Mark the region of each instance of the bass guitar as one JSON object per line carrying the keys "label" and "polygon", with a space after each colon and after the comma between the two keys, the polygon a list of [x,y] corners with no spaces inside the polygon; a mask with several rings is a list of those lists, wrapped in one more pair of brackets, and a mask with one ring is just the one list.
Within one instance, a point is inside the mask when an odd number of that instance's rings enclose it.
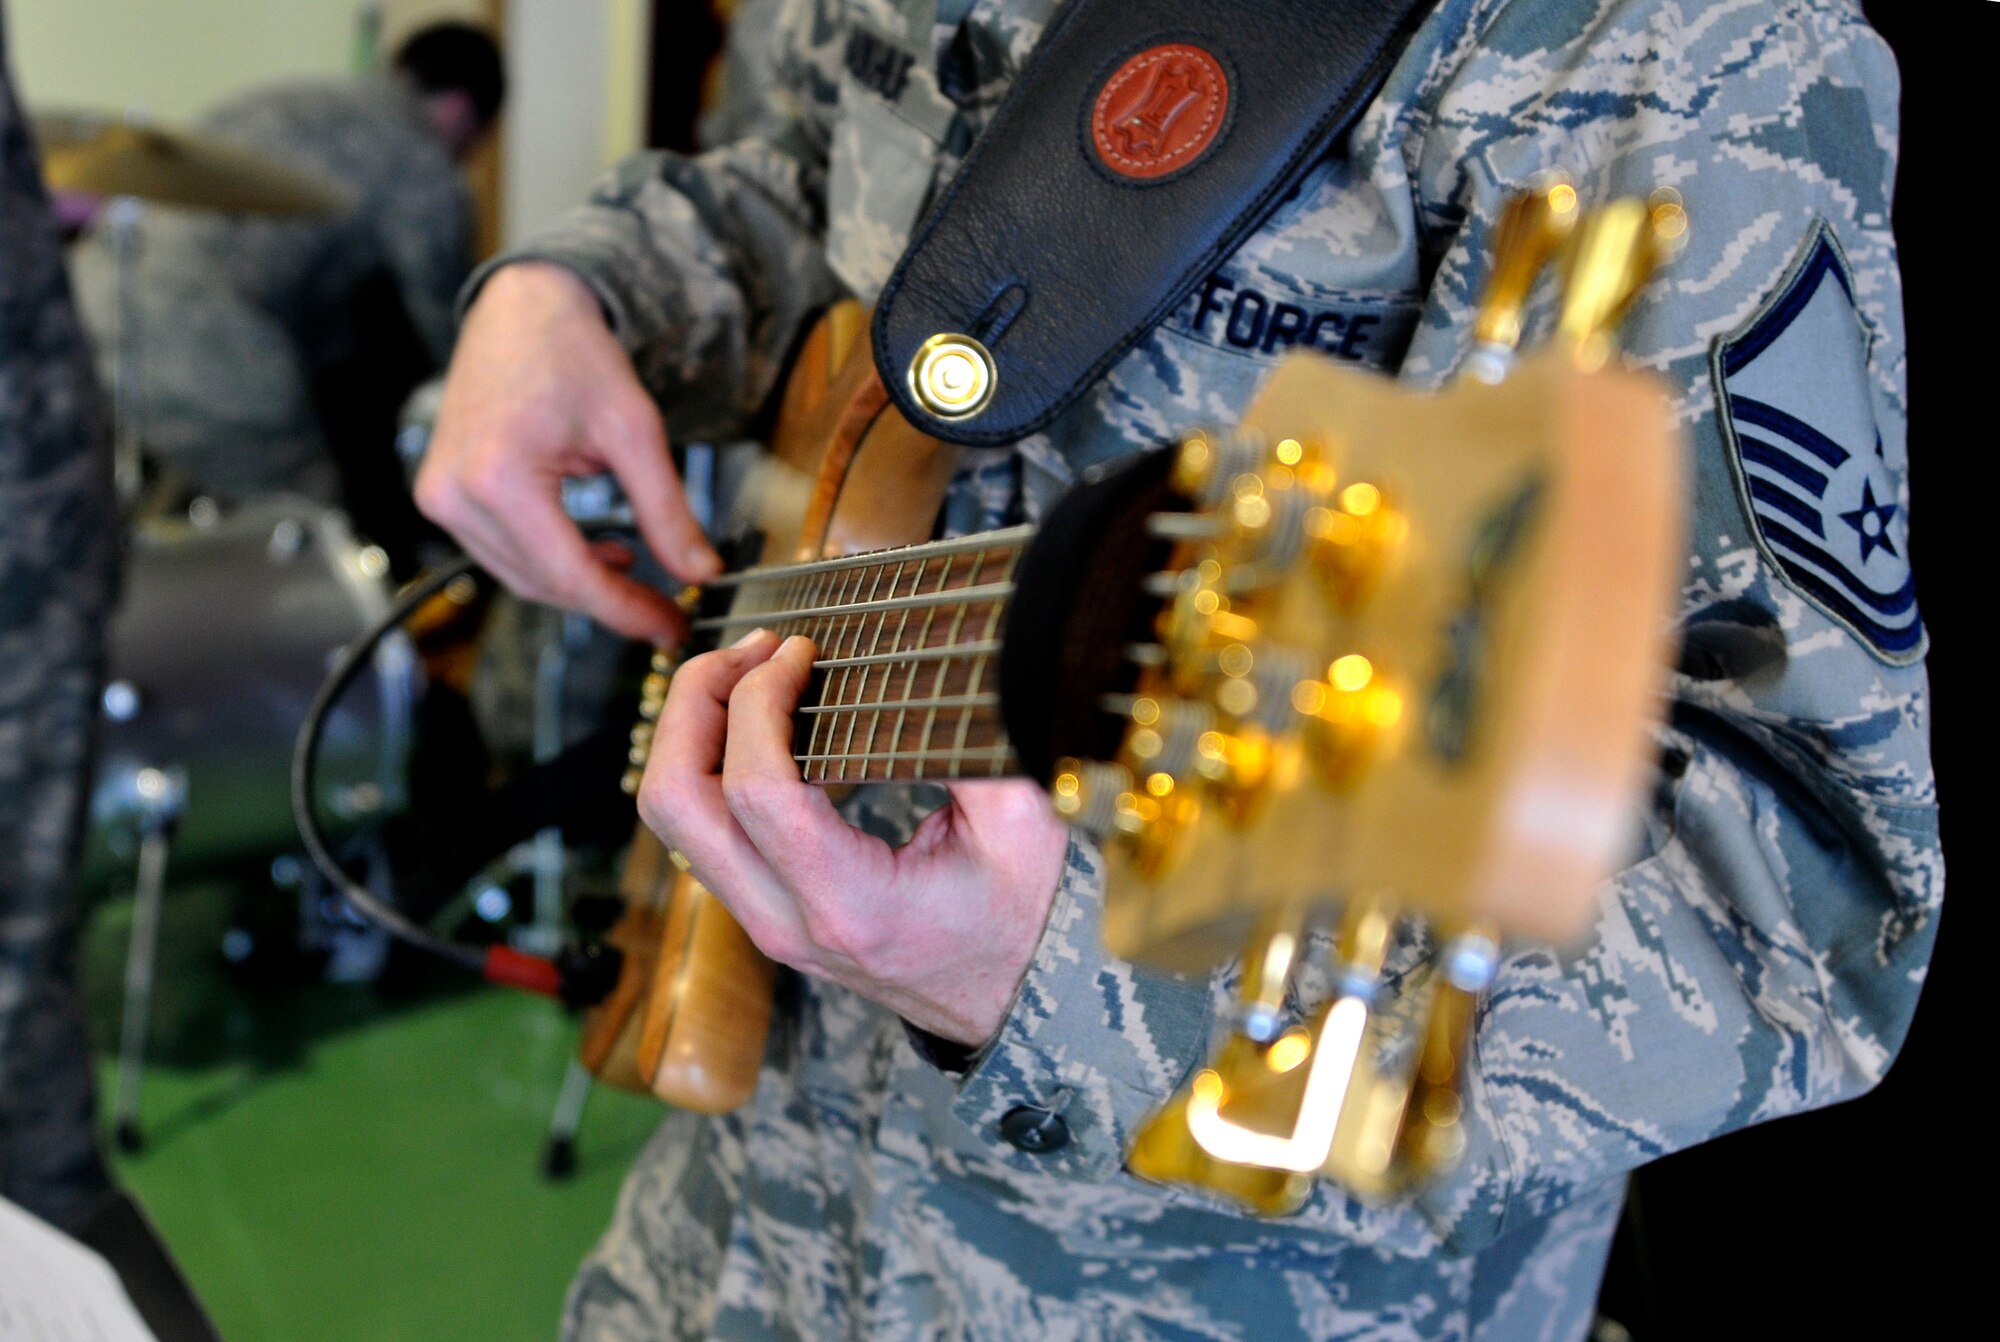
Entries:
{"label": "bass guitar", "polygon": [[[817,671],[798,709],[795,757],[805,780],[831,786],[1025,775],[1045,782],[1058,812],[1105,846],[1107,942],[1114,955],[1196,975],[1241,956],[1242,997],[1221,1050],[1145,1128],[1130,1158],[1135,1173],[1207,1186],[1269,1213],[1297,1205],[1318,1175],[1385,1197],[1449,1163],[1461,1145],[1459,1066],[1503,937],[1561,942],[1588,925],[1600,883],[1626,853],[1658,713],[1679,543],[1681,446],[1659,385],[1615,360],[1616,324],[1687,225],[1677,199],[1620,200],[1583,215],[1568,182],[1551,179],[1510,203],[1501,220],[1466,377],[1428,393],[1303,352],[1280,363],[1239,423],[1083,479],[1037,526],[930,539],[958,454],[896,414],[871,359],[860,308],[835,307],[806,339],[724,549],[742,562],[685,599],[693,630],[687,648],[658,652],[632,740],[636,782],[677,659],[758,626],[813,639]],[[733,1109],[755,1090],[775,973],[721,906],[641,827],[625,871],[624,979],[586,1021],[581,1056],[599,1077],[706,1113]],[[1289,1022],[1285,992],[1315,926],[1333,923],[1342,992],[1305,1021]],[[1377,1001],[1388,949],[1409,919],[1427,924],[1438,948],[1428,973],[1405,978],[1395,1024]],[[1552,346],[1516,361],[1523,312],[1538,275],[1561,251],[1564,287]]]}

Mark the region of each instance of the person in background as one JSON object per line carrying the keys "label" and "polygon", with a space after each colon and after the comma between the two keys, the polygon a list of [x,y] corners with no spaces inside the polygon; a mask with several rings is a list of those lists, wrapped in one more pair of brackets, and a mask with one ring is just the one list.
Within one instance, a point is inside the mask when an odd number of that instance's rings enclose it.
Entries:
{"label": "person in background", "polygon": [[[135,300],[143,387],[140,426],[148,450],[198,490],[236,500],[280,490],[366,509],[382,490],[403,491],[392,458],[393,415],[404,396],[450,354],[453,300],[469,269],[472,217],[469,193],[456,169],[491,131],[505,96],[501,55],[493,39],[477,27],[450,22],[421,29],[400,47],[385,78],[285,83],[249,92],[213,110],[198,129],[340,187],[352,203],[329,216],[287,218],[148,207],[140,227]],[[120,354],[116,268],[110,229],[101,224],[79,249],[75,264],[81,302],[106,370]]]}
{"label": "person in background", "polygon": [[90,745],[118,550],[110,455],[85,334],[78,323],[63,270],[57,227],[39,176],[37,155],[13,92],[7,60],[4,6],[0,8],[0,1195],[59,1227],[74,1225],[111,1186],[96,1140],[90,1053],[76,977],[78,911],[72,885],[90,773]]}

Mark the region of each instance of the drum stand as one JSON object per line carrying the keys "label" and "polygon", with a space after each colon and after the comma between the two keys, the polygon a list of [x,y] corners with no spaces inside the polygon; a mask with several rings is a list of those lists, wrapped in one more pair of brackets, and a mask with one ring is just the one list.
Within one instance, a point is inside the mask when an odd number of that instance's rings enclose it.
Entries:
{"label": "drum stand", "polygon": [[[535,762],[542,763],[557,757],[564,747],[564,704],[572,653],[590,635],[587,618],[565,612],[537,655],[533,729]],[[561,945],[564,908],[565,851],[561,829],[553,826],[539,831],[533,841],[534,921],[514,938],[519,948],[548,955]],[[551,1119],[541,1162],[543,1176],[554,1181],[572,1178],[576,1167],[576,1139],[594,1081],[572,1052]]]}
{"label": "drum stand", "polygon": [[117,314],[112,376],[112,412],[114,432],[114,479],[117,498],[128,509],[137,501],[143,481],[143,447],[141,421],[143,413],[143,358],[137,296],[137,271],[143,203],[134,196],[116,196],[107,208],[114,262],[114,285]]}
{"label": "drum stand", "polygon": [[119,1054],[114,1096],[114,1139],[119,1149],[128,1153],[140,1150],[144,1141],[138,1118],[139,1092],[157,963],[157,949],[166,874],[173,832],[186,803],[186,783],[180,770],[141,769],[134,778],[135,810],[139,839],[136,871],[134,917],[128,948]]}

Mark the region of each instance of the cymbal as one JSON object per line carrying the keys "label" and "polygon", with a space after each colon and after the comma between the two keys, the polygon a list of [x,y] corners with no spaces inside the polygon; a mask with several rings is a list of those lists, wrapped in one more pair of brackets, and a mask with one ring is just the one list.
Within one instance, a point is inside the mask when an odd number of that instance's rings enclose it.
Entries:
{"label": "cymbal", "polygon": [[212,138],[87,114],[63,114],[37,118],[36,127],[43,146],[43,170],[50,189],[136,197],[163,204],[229,212],[300,216],[336,213],[352,203],[347,192],[337,185],[245,149]]}

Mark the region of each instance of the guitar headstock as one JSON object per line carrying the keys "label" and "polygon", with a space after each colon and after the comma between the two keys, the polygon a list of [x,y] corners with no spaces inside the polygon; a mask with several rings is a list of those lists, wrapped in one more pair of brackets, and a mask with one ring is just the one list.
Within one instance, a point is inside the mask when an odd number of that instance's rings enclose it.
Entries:
{"label": "guitar headstock", "polygon": [[[1466,377],[1427,393],[1302,352],[1278,366],[1236,430],[1182,441],[1153,496],[1130,489],[1125,510],[1078,507],[1068,522],[1102,523],[1098,552],[1129,574],[1143,554],[1151,609],[1134,608],[1083,565],[1074,605],[1132,633],[1123,656],[1136,670],[1108,690],[1104,657],[1067,657],[1068,689],[1116,724],[1092,732],[1072,714],[1050,737],[1077,744],[1047,768],[1057,811],[1102,838],[1107,858],[1105,937],[1115,955],[1194,973],[1242,955],[1240,994],[1223,1047],[1141,1130],[1128,1162],[1143,1177],[1194,1184],[1273,1213],[1297,1206],[1323,1174],[1366,1196],[1389,1196],[1451,1163],[1465,1144],[1459,1078],[1480,996],[1496,971],[1502,937],[1563,942],[1589,924],[1601,882],[1627,850],[1660,706],[1681,512],[1681,453],[1665,394],[1652,378],[1614,365],[1616,323],[1687,227],[1678,196],[1621,200],[1581,218],[1573,186],[1555,177],[1512,200],[1503,212]],[[1410,918],[1428,923],[1442,949],[1402,986],[1415,1047],[1396,1049],[1379,999],[1396,930]],[[1339,995],[1288,1026],[1286,993],[1313,923],[1335,921]],[[1517,364],[1522,309],[1538,273],[1559,251],[1568,257],[1558,338],[1551,349]],[[1143,503],[1151,549],[1135,544],[1131,512]]]}
{"label": "guitar headstock", "polygon": [[1174,539],[1167,565],[1150,583],[1161,599],[1132,693],[1105,701],[1126,720],[1117,751],[1107,760],[1064,759],[1052,780],[1057,809],[1109,838],[1107,937],[1117,955],[1198,971],[1236,954],[1258,916],[1291,902],[1332,907],[1361,892],[1383,892],[1447,928],[1487,919],[1509,934],[1560,941],[1584,926],[1599,882],[1623,852],[1659,689],[1679,512],[1676,440],[1661,392],[1647,376],[1615,369],[1586,372],[1557,353],[1527,360],[1497,386],[1468,381],[1428,394],[1303,353],[1280,365],[1234,434],[1193,436],[1179,447],[1172,478],[1189,511],[1157,515],[1152,529]]}

